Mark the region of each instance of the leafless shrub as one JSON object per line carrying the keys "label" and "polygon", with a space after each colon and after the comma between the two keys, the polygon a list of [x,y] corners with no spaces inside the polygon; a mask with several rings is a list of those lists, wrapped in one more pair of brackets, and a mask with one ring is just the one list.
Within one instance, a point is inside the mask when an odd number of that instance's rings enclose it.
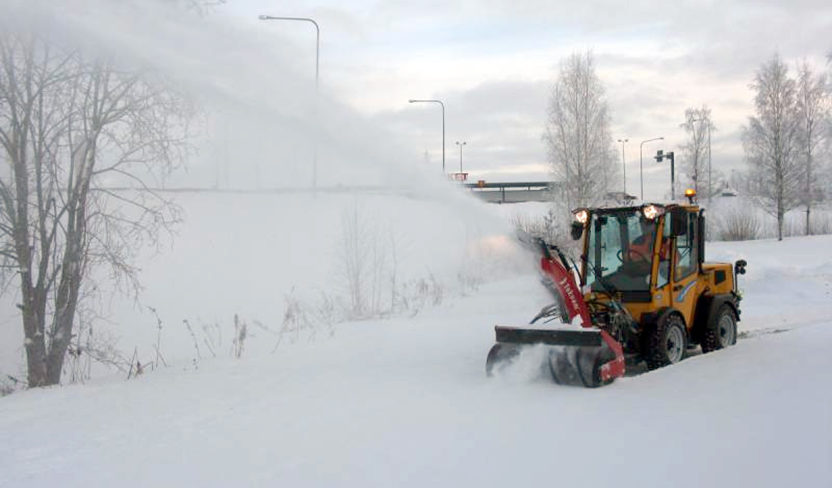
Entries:
{"label": "leafless shrub", "polygon": [[825,214],[816,214],[814,219],[810,225],[810,234],[819,235],[825,235],[832,234],[832,214],[827,213]]}
{"label": "leafless shrub", "polygon": [[105,330],[97,330],[93,325],[93,319],[81,313],[77,334],[73,336],[67,351],[67,357],[65,369],[69,383],[82,383],[90,379],[93,373],[93,368],[95,364],[101,365],[108,369],[114,369],[123,373],[128,371],[131,367],[131,360],[127,358],[117,346],[117,338]]}
{"label": "leafless shrub", "polygon": [[318,328],[326,332],[330,337],[334,335],[335,331],[335,324],[337,321],[337,312],[334,300],[328,295],[322,292],[321,291],[317,302],[312,308],[311,312],[314,323],[318,325]]}
{"label": "leafless shrub", "polygon": [[184,319],[183,322],[188,331],[191,338],[196,353],[196,357],[194,359],[195,364],[202,359],[198,341],[193,329],[190,323],[187,319]]}
{"label": "leafless shrub", "polygon": [[144,374],[147,369],[154,369],[154,363],[142,363],[139,357],[138,348],[136,347],[130,361],[130,365],[127,376],[128,380],[139,376]]}
{"label": "leafless shrub", "polygon": [[375,248],[374,243],[374,232],[371,228],[369,223],[365,221],[357,206],[354,206],[351,210],[342,214],[342,231],[340,259],[340,271],[348,297],[348,312],[355,318],[364,318],[367,314],[367,282],[370,271],[371,250]]}
{"label": "leafless shrub", "polygon": [[518,236],[523,236],[542,239],[548,243],[557,246],[568,256],[576,260],[581,252],[579,242],[572,239],[570,226],[572,221],[572,213],[560,204],[556,202],[543,217],[516,216],[511,220]]}
{"label": "leafless shrub", "polygon": [[728,241],[734,241],[753,240],[759,238],[762,227],[760,220],[754,212],[744,207],[740,207],[727,210],[717,219],[716,226],[717,234],[719,240]]}
{"label": "leafless shrub", "polygon": [[360,320],[385,316],[393,312],[397,301],[398,267],[401,256],[398,247],[398,240],[392,231],[386,231],[365,218],[357,204],[342,215],[341,244],[336,268],[346,294],[345,318],[349,320]]}
{"label": "leafless shrub", "polygon": [[167,367],[167,364],[161,351],[161,346],[163,323],[157,312],[155,308],[148,306],[147,308],[153,313],[156,319],[157,323],[157,339],[154,347],[156,355],[155,358],[155,364],[158,366],[160,363]]}
{"label": "leafless shrub", "polygon": [[411,315],[414,316],[427,306],[438,306],[443,302],[445,295],[445,287],[437,280],[433,274],[429,274],[427,277],[414,280],[407,282],[403,285],[399,294],[398,293],[399,301],[398,309]]}
{"label": "leafless shrub", "polygon": [[234,316],[234,337],[232,345],[232,353],[234,357],[238,359],[241,358],[244,348],[245,341],[247,337],[247,323],[240,321],[236,313]]}
{"label": "leafless shrub", "polygon": [[[222,344],[221,326],[215,322],[208,324],[201,324],[200,328],[202,333],[202,341],[205,346],[213,357],[217,357],[216,352]],[[235,316],[235,324],[236,322],[236,314]]]}
{"label": "leafless shrub", "polygon": [[290,293],[285,296],[285,306],[284,317],[278,335],[278,339],[272,351],[274,353],[285,339],[293,343],[297,342],[303,336],[309,341],[313,341],[321,331],[330,336],[334,335],[334,324],[338,321],[336,308],[334,300],[328,295],[321,293],[317,301],[312,303],[303,300],[296,296],[294,288]]}
{"label": "leafless shrub", "polygon": [[465,296],[470,292],[476,292],[484,281],[484,279],[475,263],[472,261],[467,261],[461,268],[457,275],[457,280],[459,284],[462,295]]}
{"label": "leafless shrub", "polygon": [[7,374],[4,378],[0,378],[0,397],[6,396],[11,394],[18,390],[27,387],[24,381],[20,380],[15,377]]}
{"label": "leafless shrub", "polygon": [[[808,235],[815,235],[832,234],[832,212],[824,208],[817,208],[811,213],[812,217],[809,223],[808,231]],[[785,237],[795,237],[807,235],[807,225],[805,219],[805,210],[800,209],[792,212],[786,215],[783,228],[783,233]]]}
{"label": "leafless shrub", "polygon": [[512,217],[511,221],[518,234],[524,234],[536,238],[541,238],[549,243],[561,246],[566,240],[568,223],[565,218],[559,218],[560,214],[551,208],[543,217],[533,217],[526,215],[516,215]]}
{"label": "leafless shrub", "polygon": [[783,224],[783,237],[792,237],[796,236],[805,235],[805,227],[800,225],[798,222],[793,219],[786,218]]}

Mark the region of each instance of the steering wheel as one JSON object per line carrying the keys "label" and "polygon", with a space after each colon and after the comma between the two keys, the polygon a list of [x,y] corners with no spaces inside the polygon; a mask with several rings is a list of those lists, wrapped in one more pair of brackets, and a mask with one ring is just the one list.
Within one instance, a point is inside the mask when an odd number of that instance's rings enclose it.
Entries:
{"label": "steering wheel", "polygon": [[[630,261],[635,261],[631,256],[634,254],[639,258],[645,262],[650,262],[650,259],[643,252],[633,248],[628,249],[628,254],[630,255]],[[623,255],[623,249],[618,249],[616,256],[622,264],[624,262]]]}

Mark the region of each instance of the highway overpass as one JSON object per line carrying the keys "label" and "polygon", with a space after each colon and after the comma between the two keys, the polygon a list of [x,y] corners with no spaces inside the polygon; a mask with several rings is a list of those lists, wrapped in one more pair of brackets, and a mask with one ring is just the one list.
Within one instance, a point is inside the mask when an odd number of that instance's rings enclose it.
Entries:
{"label": "highway overpass", "polygon": [[466,183],[463,185],[476,196],[490,203],[496,203],[547,202],[553,199],[552,193],[557,184],[549,181],[492,183],[480,181],[476,183]]}

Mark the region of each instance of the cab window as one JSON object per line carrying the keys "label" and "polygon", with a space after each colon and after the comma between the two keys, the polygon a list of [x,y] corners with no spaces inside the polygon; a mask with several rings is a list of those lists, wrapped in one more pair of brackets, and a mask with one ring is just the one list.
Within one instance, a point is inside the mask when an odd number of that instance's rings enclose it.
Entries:
{"label": "cab window", "polygon": [[671,234],[671,220],[669,214],[664,220],[664,224],[662,227],[662,247],[659,253],[659,261],[657,282],[656,287],[659,288],[666,286],[669,282],[670,278],[670,262],[669,241]]}
{"label": "cab window", "polygon": [[697,220],[698,217],[696,213],[688,212],[686,216],[686,231],[685,235],[677,236],[676,241],[676,252],[677,256],[674,273],[676,282],[688,276],[696,270],[698,265],[698,246],[696,246],[698,229]]}

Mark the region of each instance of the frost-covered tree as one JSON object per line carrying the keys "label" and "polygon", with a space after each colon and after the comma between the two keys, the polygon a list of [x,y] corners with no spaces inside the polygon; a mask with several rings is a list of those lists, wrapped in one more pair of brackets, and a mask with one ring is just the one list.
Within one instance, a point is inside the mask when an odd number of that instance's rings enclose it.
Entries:
{"label": "frost-covered tree", "polygon": [[716,129],[711,120],[711,110],[705,104],[700,108],[688,108],[685,112],[685,122],[679,125],[685,130],[688,139],[681,147],[681,160],[683,173],[698,194],[702,194],[703,190],[707,189],[709,193],[714,187],[712,180],[713,172],[709,172],[708,163],[709,153],[709,129],[712,133]]}
{"label": "frost-covered tree", "polygon": [[592,54],[588,52],[583,54],[575,53],[561,61],[559,75],[553,87],[550,99],[544,140],[548,150],[548,156],[555,178],[562,182],[561,198],[568,208],[593,205],[604,199],[606,193],[616,180],[617,169],[615,147],[610,131],[610,117],[603,85],[596,73]]}
{"label": "frost-covered tree", "polygon": [[748,126],[743,128],[743,143],[746,160],[749,166],[749,189],[762,208],[777,219],[778,239],[782,241],[784,217],[786,212],[797,207],[802,201],[804,167],[801,163],[796,83],[789,77],[788,68],[777,54],[772,59],[763,64],[755,76],[754,82],[750,86],[755,92],[756,115],[749,118]]}
{"label": "frost-covered tree", "polygon": [[[175,207],[147,187],[155,185],[182,157],[186,115],[180,98],[146,75],[125,70],[106,59],[84,57],[81,53],[55,45],[31,32],[18,31],[4,21],[0,27],[0,163],[0,252],[5,278],[16,282],[25,342],[28,387],[59,384],[66,354],[72,339],[76,316],[86,291],[91,290],[92,270],[103,267],[132,290],[138,288],[137,270],[130,262],[138,243],[155,240],[158,232],[176,220]],[[136,191],[116,191],[113,185],[132,186]]]}
{"label": "frost-covered tree", "polygon": [[824,198],[824,188],[818,185],[818,177],[823,175],[823,157],[829,154],[828,147],[832,129],[830,122],[830,113],[832,109],[826,75],[814,73],[805,61],[798,66],[796,85],[796,97],[798,124],[798,131],[802,162],[805,174],[802,195],[802,204],[806,207],[805,231],[808,236],[811,232],[811,224],[810,220],[812,205]]}

